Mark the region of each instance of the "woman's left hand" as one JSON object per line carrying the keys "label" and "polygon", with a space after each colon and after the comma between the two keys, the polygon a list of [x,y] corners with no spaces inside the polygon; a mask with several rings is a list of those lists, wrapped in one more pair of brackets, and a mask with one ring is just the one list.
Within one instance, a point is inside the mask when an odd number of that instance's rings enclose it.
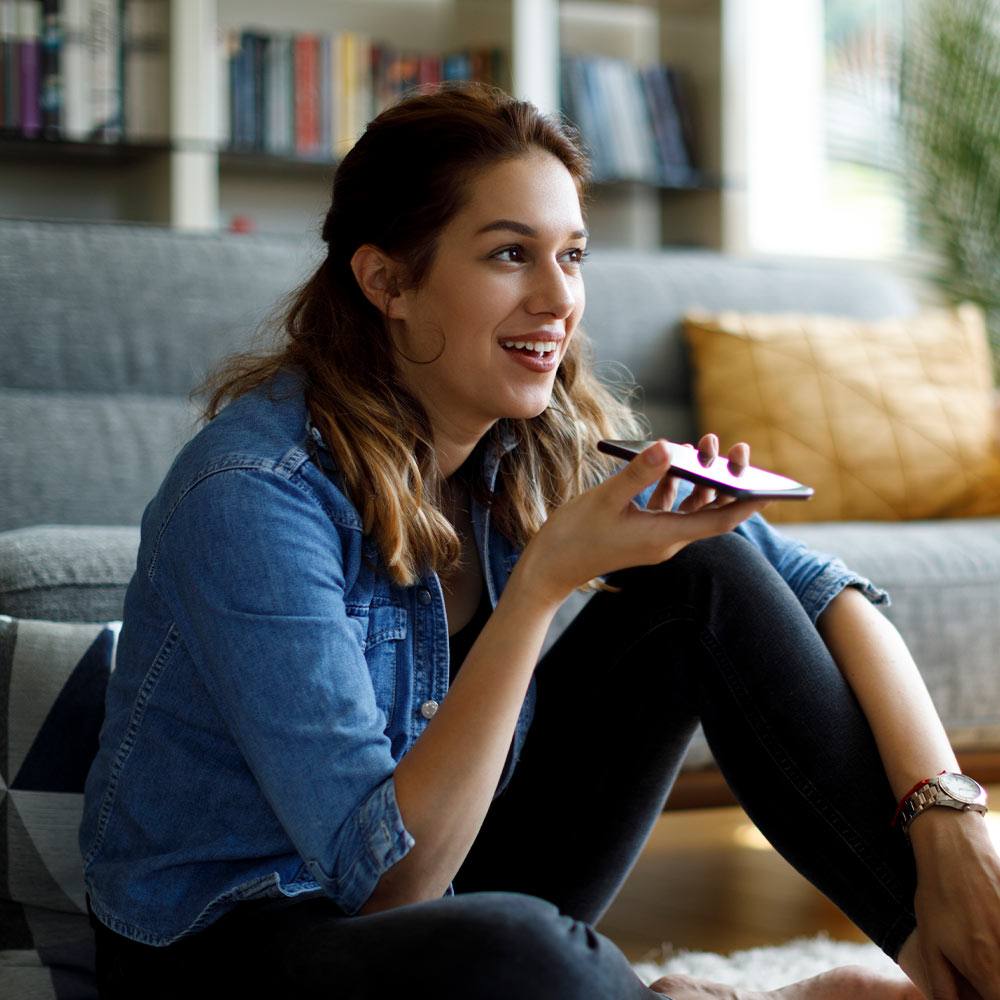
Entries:
{"label": "woman's left hand", "polygon": [[[719,492],[709,486],[695,485],[691,493],[678,507],[679,512],[689,513],[703,508],[723,506],[736,500],[733,495]],[[647,502],[647,510],[672,510],[675,502],[678,488],[678,479],[668,471]],[[733,446],[727,454],[730,472],[737,475],[749,464],[750,446],[742,442]],[[699,441],[697,448],[700,462],[707,466],[719,455],[719,438],[711,433],[703,436]],[[689,445],[681,446],[672,444],[672,447],[690,447]]]}
{"label": "woman's left hand", "polygon": [[934,808],[915,819],[910,830],[918,872],[916,897],[917,937],[932,1000],[1000,1000],[1000,861],[983,818],[975,813],[958,814],[948,808]]}

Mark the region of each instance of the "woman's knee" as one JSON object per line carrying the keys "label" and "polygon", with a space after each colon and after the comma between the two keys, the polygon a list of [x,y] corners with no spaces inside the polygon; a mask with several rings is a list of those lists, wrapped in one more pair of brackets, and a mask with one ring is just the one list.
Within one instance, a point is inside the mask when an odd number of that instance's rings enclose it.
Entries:
{"label": "woman's knee", "polygon": [[483,970],[483,983],[490,981],[497,997],[519,996],[522,1000],[555,996],[584,999],[618,995],[623,982],[628,982],[627,963],[613,944],[587,924],[563,914],[553,905],[535,897],[510,893],[482,893],[467,899],[475,902],[465,908],[460,931],[477,956],[477,966]]}
{"label": "woman's knee", "polygon": [[691,543],[669,560],[652,566],[631,568],[614,575],[610,582],[633,597],[646,593],[656,603],[670,602],[680,606],[703,606],[705,602],[722,601],[729,609],[744,603],[757,602],[767,593],[774,594],[779,602],[787,601],[791,594],[782,578],[757,548],[741,535],[731,532]]}

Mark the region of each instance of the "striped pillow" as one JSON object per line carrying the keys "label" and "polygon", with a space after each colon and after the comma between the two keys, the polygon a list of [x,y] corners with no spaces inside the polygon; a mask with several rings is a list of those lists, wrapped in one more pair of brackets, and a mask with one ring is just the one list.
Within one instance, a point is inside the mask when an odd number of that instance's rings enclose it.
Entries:
{"label": "striped pillow", "polygon": [[105,688],[114,660],[120,623],[75,624],[0,617],[0,779],[0,996],[67,999],[97,996],[93,975],[93,943],[87,915],[77,834],[82,812],[84,784],[103,720]]}

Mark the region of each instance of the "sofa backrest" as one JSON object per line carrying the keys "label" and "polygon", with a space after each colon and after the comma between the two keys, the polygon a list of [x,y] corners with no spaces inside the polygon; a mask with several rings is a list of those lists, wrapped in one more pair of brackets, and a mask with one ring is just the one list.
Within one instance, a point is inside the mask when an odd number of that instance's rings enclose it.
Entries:
{"label": "sofa backrest", "polygon": [[[176,450],[196,428],[196,412],[187,395],[220,357],[251,345],[254,333],[279,299],[305,279],[321,257],[310,239],[221,234],[192,234],[154,227],[0,219],[0,530],[36,524],[135,525]],[[601,372],[613,376],[624,368],[644,387],[640,400],[656,432],[687,441],[696,433],[690,400],[689,371],[677,324],[686,308],[819,311],[874,318],[910,312],[915,306],[906,285],[886,270],[865,265],[820,261],[745,260],[699,251],[630,252],[598,249],[585,267],[588,301],[584,324],[594,341]]]}
{"label": "sofa backrest", "polygon": [[218,359],[250,344],[254,332],[275,301],[305,278],[310,255],[300,240],[191,234],[157,228],[6,220],[0,226],[0,530],[38,523],[89,524],[135,524],[177,449],[195,429],[198,415],[187,396]]}
{"label": "sofa backrest", "polygon": [[708,251],[669,249],[657,252],[597,251],[586,267],[587,304],[583,324],[593,338],[601,368],[624,366],[642,388],[638,401],[656,434],[680,441],[694,441],[698,432],[691,394],[691,371],[680,325],[688,310],[820,313],[870,320],[909,315],[917,309],[917,300],[909,283],[891,268],[868,262],[803,258],[755,258],[731,256]]}

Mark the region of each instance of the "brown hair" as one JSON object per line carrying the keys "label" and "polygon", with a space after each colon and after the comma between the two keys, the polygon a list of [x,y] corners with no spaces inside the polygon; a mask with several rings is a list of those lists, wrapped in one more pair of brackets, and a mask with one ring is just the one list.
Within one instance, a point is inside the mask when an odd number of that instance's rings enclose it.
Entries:
{"label": "brown hair", "polygon": [[[303,378],[308,409],[335,461],[340,479],[396,583],[411,584],[427,569],[445,569],[457,559],[461,548],[453,527],[440,511],[440,482],[427,414],[398,377],[393,345],[383,315],[363,294],[350,265],[357,248],[369,243],[405,265],[407,283],[418,288],[432,264],[441,232],[462,207],[470,179],[480,170],[540,148],[558,158],[568,170],[583,198],[589,162],[567,129],[527,104],[489,87],[463,86],[412,96],[385,110],[371,123],[336,171],[331,205],[321,229],[328,256],[314,274],[291,298],[281,323],[285,341],[274,353],[233,358],[209,380],[208,418],[214,417],[224,403],[257,387],[281,370],[294,369]],[[516,446],[503,454],[496,493],[486,496],[484,484],[476,484],[480,497],[491,505],[494,524],[517,544],[526,544],[552,510],[606,474],[608,463],[593,447],[601,436],[636,436],[638,428],[628,408],[596,380],[588,360],[589,342],[578,328],[558,371],[550,407],[534,419],[500,421],[479,445],[499,444],[506,430]]]}

